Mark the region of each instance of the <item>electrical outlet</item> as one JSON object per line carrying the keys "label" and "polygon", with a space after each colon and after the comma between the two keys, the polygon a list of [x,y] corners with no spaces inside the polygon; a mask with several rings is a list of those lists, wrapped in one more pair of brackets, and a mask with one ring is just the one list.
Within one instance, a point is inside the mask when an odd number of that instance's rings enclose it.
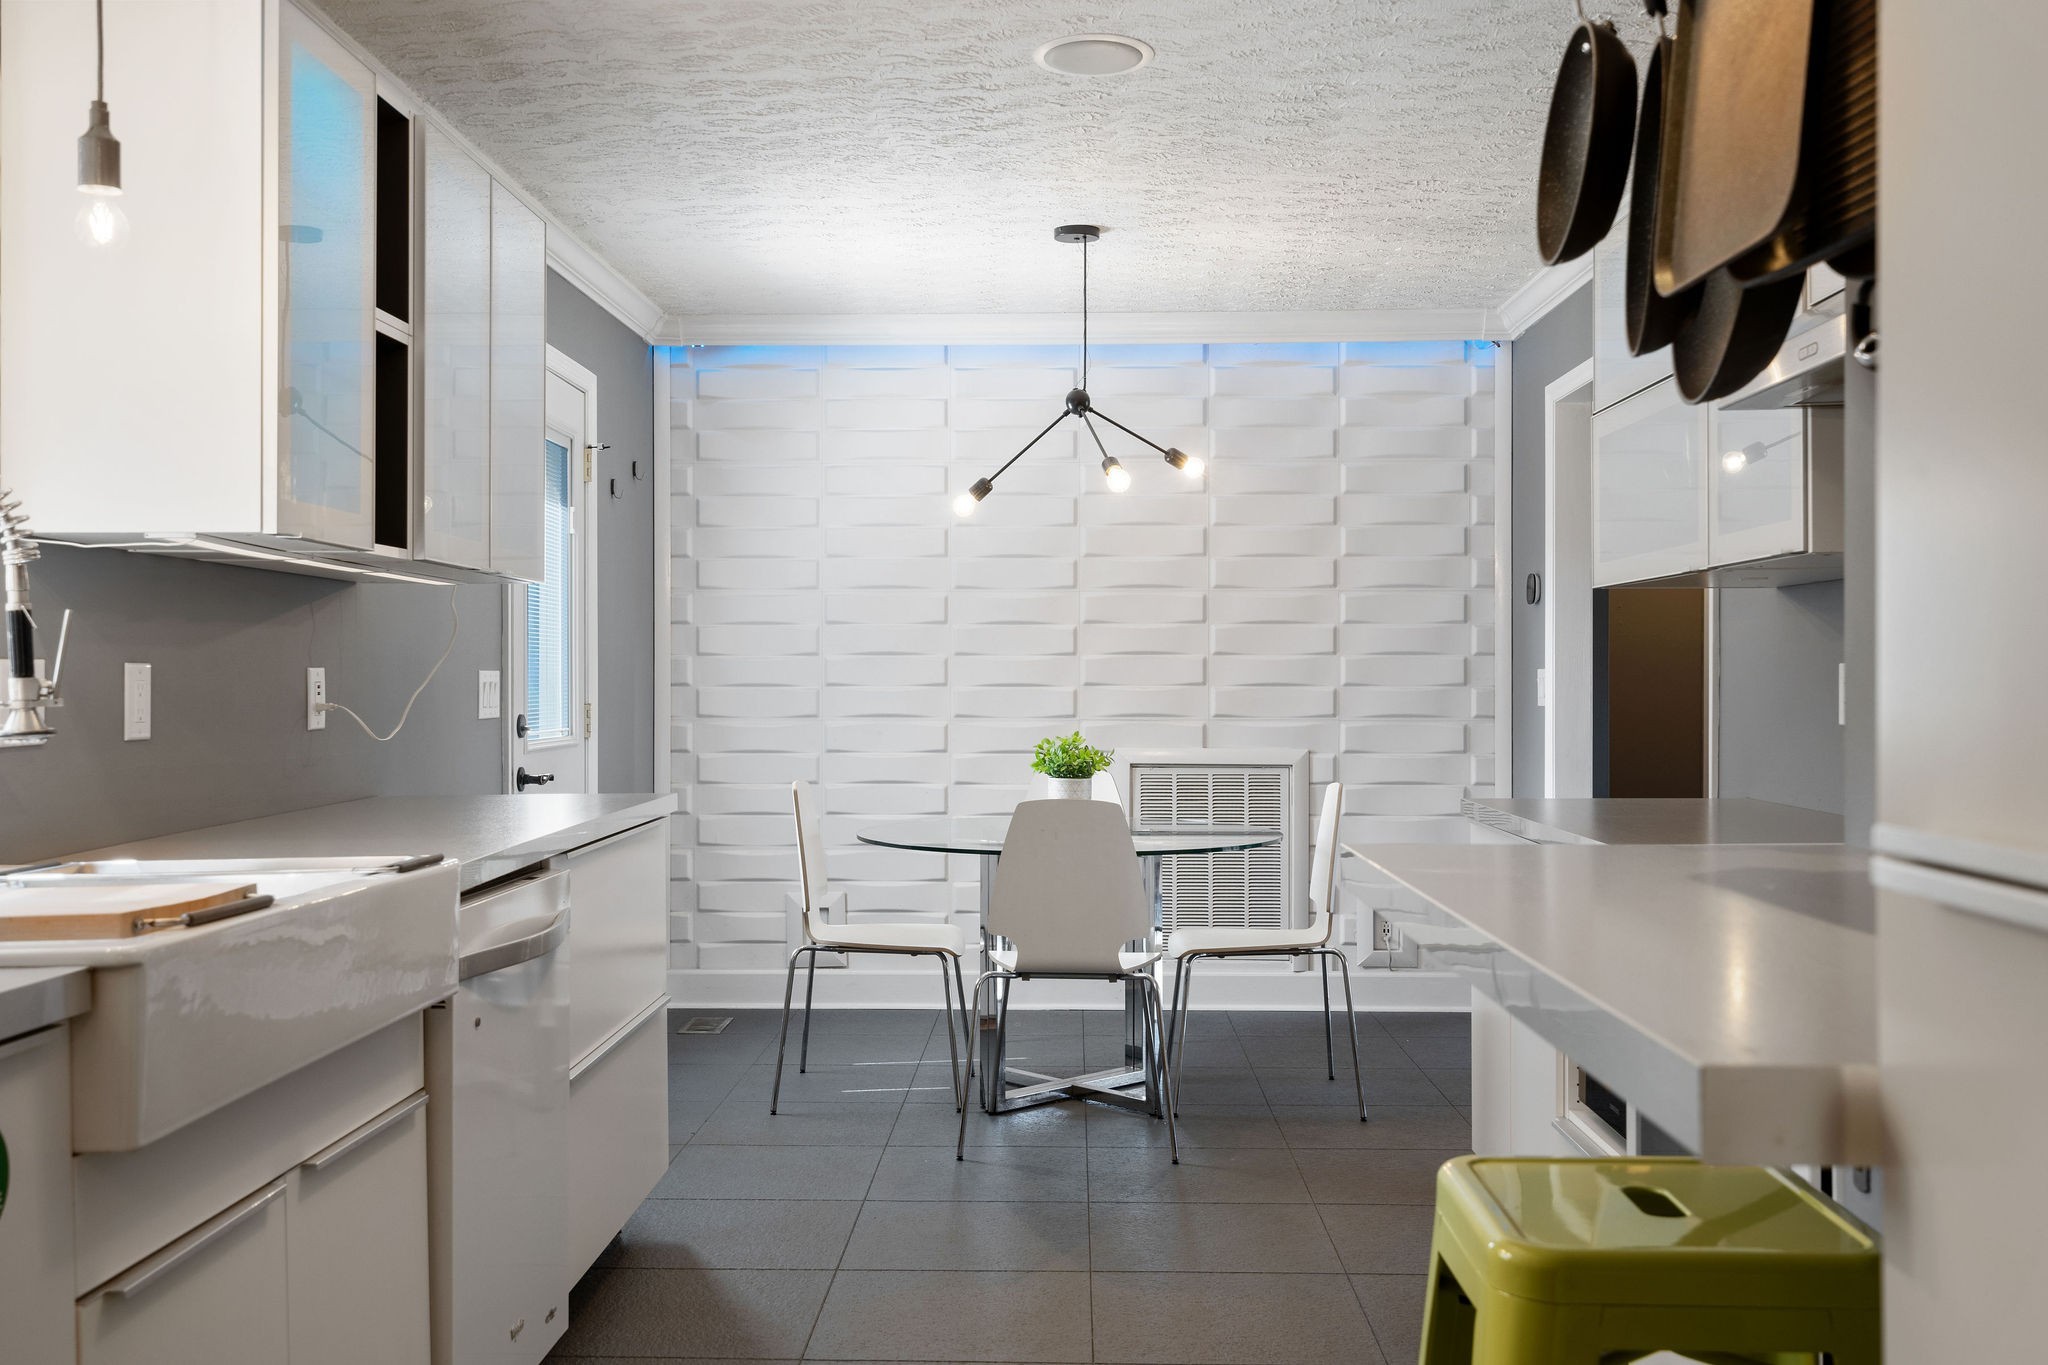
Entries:
{"label": "electrical outlet", "polygon": [[326,729],[327,713],[323,708],[327,701],[327,686],[324,667],[309,667],[306,671],[306,727],[309,731]]}
{"label": "electrical outlet", "polygon": [[478,719],[498,719],[501,715],[501,675],[499,670],[480,670],[478,676],[479,691],[478,696]]}
{"label": "electrical outlet", "polygon": [[148,740],[151,736],[151,664],[124,663],[124,730],[123,741]]}
{"label": "electrical outlet", "polygon": [[1375,912],[1374,919],[1376,942],[1375,951],[1394,953],[1398,952],[1401,946],[1399,930],[1393,922]]}

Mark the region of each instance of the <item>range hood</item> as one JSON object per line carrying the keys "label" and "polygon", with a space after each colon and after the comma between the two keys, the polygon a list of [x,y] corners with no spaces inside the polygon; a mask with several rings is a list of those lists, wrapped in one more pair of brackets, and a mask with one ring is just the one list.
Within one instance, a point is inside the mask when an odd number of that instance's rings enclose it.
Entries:
{"label": "range hood", "polygon": [[1720,404],[1723,408],[1738,410],[1750,410],[1843,405],[1844,367],[1847,362],[1847,317],[1838,315],[1786,339],[1771,363],[1759,376]]}

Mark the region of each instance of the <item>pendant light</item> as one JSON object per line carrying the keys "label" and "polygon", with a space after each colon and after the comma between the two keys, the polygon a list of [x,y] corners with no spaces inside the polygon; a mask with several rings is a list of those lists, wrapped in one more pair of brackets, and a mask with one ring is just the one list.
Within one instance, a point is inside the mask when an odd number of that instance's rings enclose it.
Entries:
{"label": "pendant light", "polygon": [[1124,493],[1132,486],[1131,473],[1107,449],[1093,419],[1098,418],[1159,453],[1167,464],[1192,480],[1201,477],[1205,467],[1202,459],[1175,448],[1161,446],[1127,427],[1094,406],[1088,391],[1089,356],[1088,245],[1101,238],[1101,228],[1091,225],[1065,225],[1054,229],[1055,240],[1082,245],[1082,357],[1079,386],[1067,393],[1063,410],[992,475],[977,480],[954,500],[953,509],[959,517],[971,516],[977,505],[993,491],[994,482],[1051,431],[1070,416],[1082,419],[1101,456],[1101,469],[1110,492]]}
{"label": "pendant light", "polygon": [[94,248],[117,247],[127,238],[129,223],[118,202],[122,192],[120,143],[111,132],[108,107],[104,98],[104,0],[95,0],[96,44],[96,91],[89,109],[89,126],[77,142],[78,190],[85,199],[73,224],[80,239]]}

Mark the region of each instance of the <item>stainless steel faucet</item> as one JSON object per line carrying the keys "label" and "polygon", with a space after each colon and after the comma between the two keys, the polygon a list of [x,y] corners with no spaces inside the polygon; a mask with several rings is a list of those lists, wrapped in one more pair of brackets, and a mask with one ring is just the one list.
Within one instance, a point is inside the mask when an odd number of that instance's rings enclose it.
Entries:
{"label": "stainless steel faucet", "polygon": [[55,732],[46,717],[46,709],[62,704],[58,689],[71,612],[67,608],[62,619],[54,667],[48,680],[43,680],[35,654],[35,626],[28,593],[28,564],[40,556],[19,504],[8,492],[0,489],[0,568],[4,568],[4,604],[8,669],[4,697],[0,697],[0,748],[44,745]]}

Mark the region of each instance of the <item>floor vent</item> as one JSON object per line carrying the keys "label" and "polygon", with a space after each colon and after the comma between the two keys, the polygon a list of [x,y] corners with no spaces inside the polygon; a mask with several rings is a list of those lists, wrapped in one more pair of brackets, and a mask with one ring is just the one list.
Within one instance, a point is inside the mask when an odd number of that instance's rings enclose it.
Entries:
{"label": "floor vent", "polygon": [[695,1016],[685,1021],[677,1031],[680,1034],[716,1034],[722,1032],[732,1021],[732,1017]]}

